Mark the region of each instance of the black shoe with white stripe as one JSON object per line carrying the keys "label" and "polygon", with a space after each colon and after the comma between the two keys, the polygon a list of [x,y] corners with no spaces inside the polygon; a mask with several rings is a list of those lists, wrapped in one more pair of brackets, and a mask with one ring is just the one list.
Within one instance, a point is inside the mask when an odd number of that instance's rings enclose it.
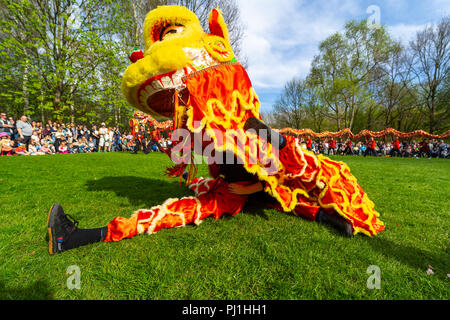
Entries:
{"label": "black shoe with white stripe", "polygon": [[[51,208],[48,215],[47,227],[49,238],[48,248],[50,255],[63,252],[64,250],[63,244],[78,227],[78,222],[73,219],[70,215],[66,215],[62,207],[58,204],[54,204]],[[73,221],[69,220],[70,217]]]}

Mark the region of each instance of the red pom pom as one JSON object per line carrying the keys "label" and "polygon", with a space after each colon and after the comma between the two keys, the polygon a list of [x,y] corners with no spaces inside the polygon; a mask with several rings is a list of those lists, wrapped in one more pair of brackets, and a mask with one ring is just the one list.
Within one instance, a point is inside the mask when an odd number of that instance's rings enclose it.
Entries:
{"label": "red pom pom", "polygon": [[134,50],[129,53],[129,58],[132,63],[134,63],[143,58],[144,58],[144,54],[141,50],[137,49],[132,49]]}

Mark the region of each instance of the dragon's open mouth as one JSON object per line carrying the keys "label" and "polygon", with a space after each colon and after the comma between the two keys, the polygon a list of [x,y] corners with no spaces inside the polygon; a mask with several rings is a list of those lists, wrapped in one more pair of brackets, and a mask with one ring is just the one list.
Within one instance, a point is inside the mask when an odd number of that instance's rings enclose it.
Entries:
{"label": "dragon's open mouth", "polygon": [[184,76],[188,75],[189,72],[187,68],[183,68],[175,71],[154,76],[149,79],[140,86],[137,93],[140,105],[143,106],[148,106],[149,110],[144,110],[148,113],[152,114],[156,113],[158,115],[168,118],[172,118],[174,115],[174,95],[183,92],[182,96],[186,94],[185,85],[182,79]]}

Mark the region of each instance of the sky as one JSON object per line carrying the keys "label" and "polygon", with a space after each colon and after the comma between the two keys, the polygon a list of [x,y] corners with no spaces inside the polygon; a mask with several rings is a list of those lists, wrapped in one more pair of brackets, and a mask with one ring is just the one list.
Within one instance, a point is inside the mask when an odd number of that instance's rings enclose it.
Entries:
{"label": "sky", "polygon": [[379,10],[380,23],[386,26],[393,38],[406,44],[415,37],[416,32],[431,24],[436,23],[443,17],[450,14],[450,0],[388,0],[380,1],[368,0],[243,0],[237,0],[240,10],[241,17],[246,31],[242,47],[243,53],[248,59],[248,72],[253,85],[261,101],[261,111],[270,112],[274,104],[282,93],[285,83],[295,77],[304,78],[309,72],[312,60],[318,54],[319,43],[334,33],[343,31],[346,22],[353,19],[358,20],[368,19],[375,12],[368,10],[370,6],[377,6]]}

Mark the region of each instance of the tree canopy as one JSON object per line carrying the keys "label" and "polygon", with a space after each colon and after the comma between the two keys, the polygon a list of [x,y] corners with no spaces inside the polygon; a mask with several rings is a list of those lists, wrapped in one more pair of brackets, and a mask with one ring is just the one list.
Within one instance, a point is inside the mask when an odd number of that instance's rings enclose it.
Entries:
{"label": "tree canopy", "polygon": [[415,38],[406,46],[392,39],[385,27],[370,28],[365,20],[348,22],[343,32],[333,34],[320,43],[319,52],[313,60],[309,74],[304,79],[294,78],[287,83],[278,101],[274,107],[274,113],[268,117],[272,125],[280,128],[291,127],[295,129],[310,128],[317,132],[322,130],[337,131],[348,127],[351,131],[370,130],[382,130],[386,128],[393,128],[400,131],[427,130],[431,133],[442,132],[450,129],[450,94],[449,90],[450,66],[450,16],[441,20],[438,25],[432,25],[417,33]]}
{"label": "tree canopy", "polygon": [[172,1],[138,0],[0,0],[0,104],[1,110],[17,117],[23,114],[30,115],[33,120],[45,121],[50,120],[73,121],[84,123],[106,122],[111,125],[125,125],[134,112],[124,99],[121,92],[121,79],[124,71],[130,63],[127,55],[134,47],[143,48],[143,24],[146,14],[158,5],[173,4],[185,5],[197,14],[203,24],[207,25],[209,10],[218,6],[222,8],[230,28],[231,38],[238,54],[243,31],[241,26],[238,8],[234,1],[216,0],[188,0]]}

